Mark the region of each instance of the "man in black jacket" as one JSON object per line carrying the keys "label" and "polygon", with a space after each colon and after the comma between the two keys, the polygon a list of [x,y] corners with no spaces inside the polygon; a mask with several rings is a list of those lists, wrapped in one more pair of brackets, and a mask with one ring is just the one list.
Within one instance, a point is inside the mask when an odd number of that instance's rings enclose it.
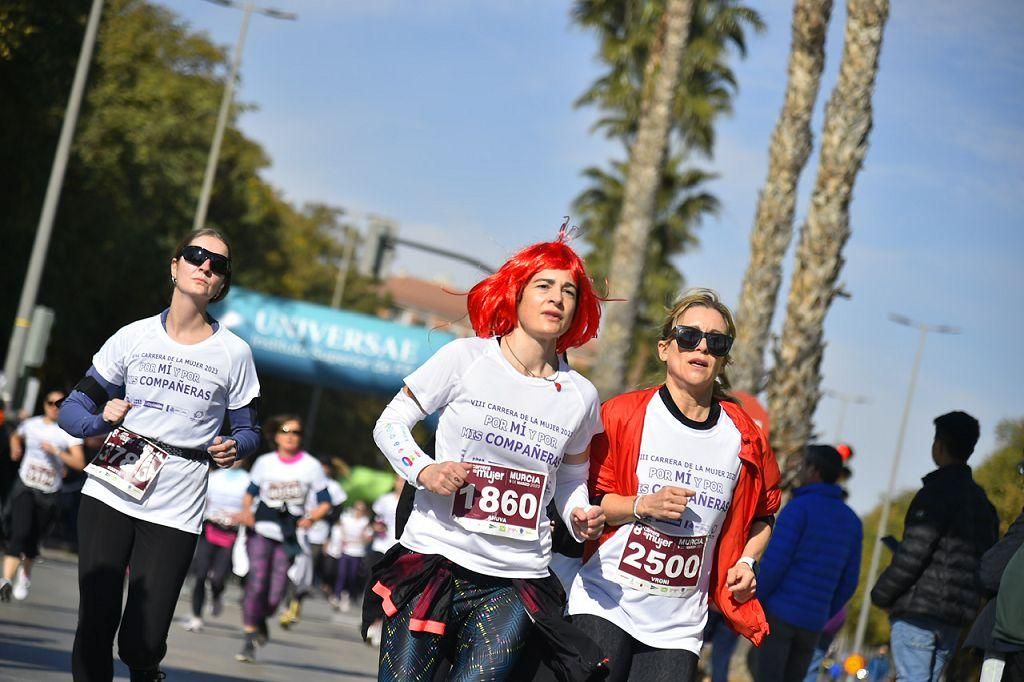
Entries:
{"label": "man in black jacket", "polygon": [[981,605],[983,591],[976,576],[981,556],[998,540],[999,517],[983,489],[974,482],[970,468],[966,463],[980,435],[978,420],[963,412],[952,412],[936,418],[932,456],[938,468],[923,478],[923,488],[916,494],[907,512],[903,540],[895,550],[892,562],[879,578],[871,593],[873,604],[889,611],[891,626],[891,647],[899,680],[937,682],[957,642],[961,628],[971,622]]}

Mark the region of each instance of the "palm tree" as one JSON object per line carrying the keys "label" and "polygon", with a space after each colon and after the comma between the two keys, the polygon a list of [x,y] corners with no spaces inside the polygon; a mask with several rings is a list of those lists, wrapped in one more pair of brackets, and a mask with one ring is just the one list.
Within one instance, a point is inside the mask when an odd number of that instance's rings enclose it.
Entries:
{"label": "palm tree", "polygon": [[[656,327],[667,305],[683,287],[683,277],[671,264],[670,259],[696,244],[695,230],[705,216],[718,214],[719,200],[701,187],[715,176],[697,168],[684,168],[687,159],[675,155],[665,163],[655,201],[655,215],[647,250],[634,338],[635,353],[631,356],[627,376],[627,385],[634,386],[654,380],[654,372],[659,366],[650,350],[650,344],[642,341],[639,337],[649,338],[650,330]],[[612,162],[611,172],[592,166],[584,171],[590,186],[576,198],[572,207],[594,248],[587,258],[588,271],[597,282],[607,281],[610,270],[614,230],[621,211],[627,165],[621,162]]]}
{"label": "palm tree", "polygon": [[849,209],[853,187],[868,147],[868,136],[872,126],[872,97],[885,25],[889,10],[889,0],[848,0],[844,47],[838,81],[827,105],[817,178],[807,219],[801,231],[797,252],[797,261],[789,294],[781,344],[768,388],[769,410],[772,416],[772,435],[777,454],[783,464],[783,484],[792,484],[803,448],[811,434],[811,419],[820,396],[820,367],[824,349],[823,326],[828,309],[838,290],[836,284],[843,262],[841,252],[850,234]]}
{"label": "palm tree", "polygon": [[737,314],[738,327],[730,374],[733,388],[755,395],[762,389],[765,376],[764,354],[782,277],[782,261],[791,239],[798,180],[814,145],[810,124],[825,59],[824,45],[833,2],[829,0],[796,0],[793,11],[792,40],[784,105],[772,137],[768,176],[760,194],[751,239],[751,259],[744,277]]}
{"label": "palm tree", "polygon": [[610,286],[615,295],[627,300],[608,307],[603,326],[600,349],[600,360],[593,374],[594,383],[602,395],[609,396],[621,391],[624,385],[626,363],[639,304],[637,300],[656,203],[656,195],[669,141],[673,96],[677,86],[692,13],[692,0],[668,0],[657,50],[652,50],[645,70],[644,93],[635,140],[631,148],[628,172],[623,195],[622,210],[614,235],[615,242],[610,271]]}

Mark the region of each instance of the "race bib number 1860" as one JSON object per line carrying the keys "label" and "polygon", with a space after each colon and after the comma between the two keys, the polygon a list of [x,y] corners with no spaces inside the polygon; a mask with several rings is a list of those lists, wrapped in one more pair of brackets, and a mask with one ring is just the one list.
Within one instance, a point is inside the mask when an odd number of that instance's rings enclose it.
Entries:
{"label": "race bib number 1860", "polygon": [[635,522],[627,537],[618,567],[617,582],[631,588],[663,596],[682,597],[690,593],[698,584],[707,536],[692,536],[682,537],[665,534],[653,527]]}
{"label": "race bib number 1860", "polygon": [[101,449],[91,463],[86,466],[85,471],[138,500],[142,498],[146,491],[161,469],[169,454],[163,449],[144,437],[119,426],[109,433]]}
{"label": "race bib number 1860", "polygon": [[536,540],[538,536],[538,527],[547,474],[490,464],[474,464],[462,488],[453,495],[452,519],[468,531],[523,540]]}

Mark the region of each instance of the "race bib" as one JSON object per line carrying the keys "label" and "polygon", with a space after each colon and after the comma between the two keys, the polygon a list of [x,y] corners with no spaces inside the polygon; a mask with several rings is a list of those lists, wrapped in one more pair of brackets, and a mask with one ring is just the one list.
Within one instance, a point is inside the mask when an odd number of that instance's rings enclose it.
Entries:
{"label": "race bib", "polygon": [[527,541],[538,539],[538,525],[547,474],[490,464],[474,464],[463,486],[454,494],[451,514],[454,521],[468,531]]}
{"label": "race bib", "polygon": [[627,538],[618,566],[617,582],[630,588],[661,596],[682,597],[691,593],[698,583],[707,536],[697,536],[679,537],[666,534],[653,527],[634,522]]}
{"label": "race bib", "polygon": [[97,455],[90,464],[86,466],[85,471],[133,497],[137,500],[141,499],[162,468],[169,454],[151,441],[122,427],[118,427],[109,434]]}
{"label": "race bib", "polygon": [[52,467],[41,464],[33,463],[29,463],[21,472],[23,482],[28,486],[45,492],[49,492],[55,488],[57,479],[57,473]]}

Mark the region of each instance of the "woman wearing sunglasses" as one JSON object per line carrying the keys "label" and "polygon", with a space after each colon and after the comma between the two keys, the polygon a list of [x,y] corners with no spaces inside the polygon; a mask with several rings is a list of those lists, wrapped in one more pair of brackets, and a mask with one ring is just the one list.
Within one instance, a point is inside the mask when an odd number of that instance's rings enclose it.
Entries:
{"label": "woman wearing sunglasses", "polygon": [[[166,652],[166,639],[174,609],[201,531],[210,463],[223,468],[255,452],[261,442],[256,410],[260,388],[249,346],[207,314],[208,304],[226,297],[231,284],[231,249],[225,236],[214,229],[193,231],[180,242],[170,260],[171,305],[160,314],[131,323],[113,334],[94,356],[92,366],[61,407],[59,425],[77,438],[110,433],[98,456],[88,466],[79,516],[79,618],[72,658],[74,680],[112,680],[112,640],[118,631],[118,655],[130,668],[132,680],[160,680],[159,664]],[[219,436],[226,417],[230,424],[231,437]],[[122,615],[122,594],[127,570],[128,594]]]}
{"label": "woman wearing sunglasses", "polygon": [[735,333],[732,314],[712,290],[698,289],[687,292],[666,317],[656,349],[667,370],[663,386],[620,395],[602,405],[604,430],[591,444],[590,494],[600,500],[608,524],[600,538],[586,547],[585,562],[570,590],[569,609],[573,623],[593,638],[610,659],[610,680],[693,681],[710,602],[734,628],[757,645],[768,632],[764,613],[755,598],[757,561],[768,543],[774,514],[779,505],[778,468],[761,430],[727,394],[728,383],[723,373]]}
{"label": "woman wearing sunglasses", "polygon": [[[251,482],[242,502],[242,523],[253,530],[246,536],[246,549],[250,564],[243,601],[243,626],[245,637],[243,648],[234,658],[244,662],[255,662],[255,646],[266,643],[268,636],[266,619],[275,612],[286,594],[289,582],[288,571],[294,561],[303,551],[297,533],[298,529],[308,529],[331,511],[331,496],[328,490],[328,479],[320,462],[302,449],[302,421],[295,415],[283,415],[270,418],[266,432],[273,434],[275,450],[257,458],[250,473]],[[306,514],[306,501],[311,493],[319,504]]]}
{"label": "woman wearing sunglasses", "polygon": [[[562,353],[596,336],[600,312],[599,301],[581,260],[568,245],[564,229],[557,240],[526,247],[468,293],[469,318],[478,337],[453,340],[405,379],[405,386],[384,411],[374,430],[374,439],[399,475],[416,488],[412,511],[398,542],[372,570],[364,603],[363,632],[384,613],[379,680],[431,680],[444,658],[451,663],[449,679],[506,679],[518,659],[532,623],[542,628],[562,618],[564,595],[548,569],[552,538],[545,510],[551,499],[579,541],[597,537],[603,525],[603,512],[587,500],[588,444],[600,427],[597,390],[568,366]],[[409,432],[418,421],[440,409],[434,458],[424,453]]]}

